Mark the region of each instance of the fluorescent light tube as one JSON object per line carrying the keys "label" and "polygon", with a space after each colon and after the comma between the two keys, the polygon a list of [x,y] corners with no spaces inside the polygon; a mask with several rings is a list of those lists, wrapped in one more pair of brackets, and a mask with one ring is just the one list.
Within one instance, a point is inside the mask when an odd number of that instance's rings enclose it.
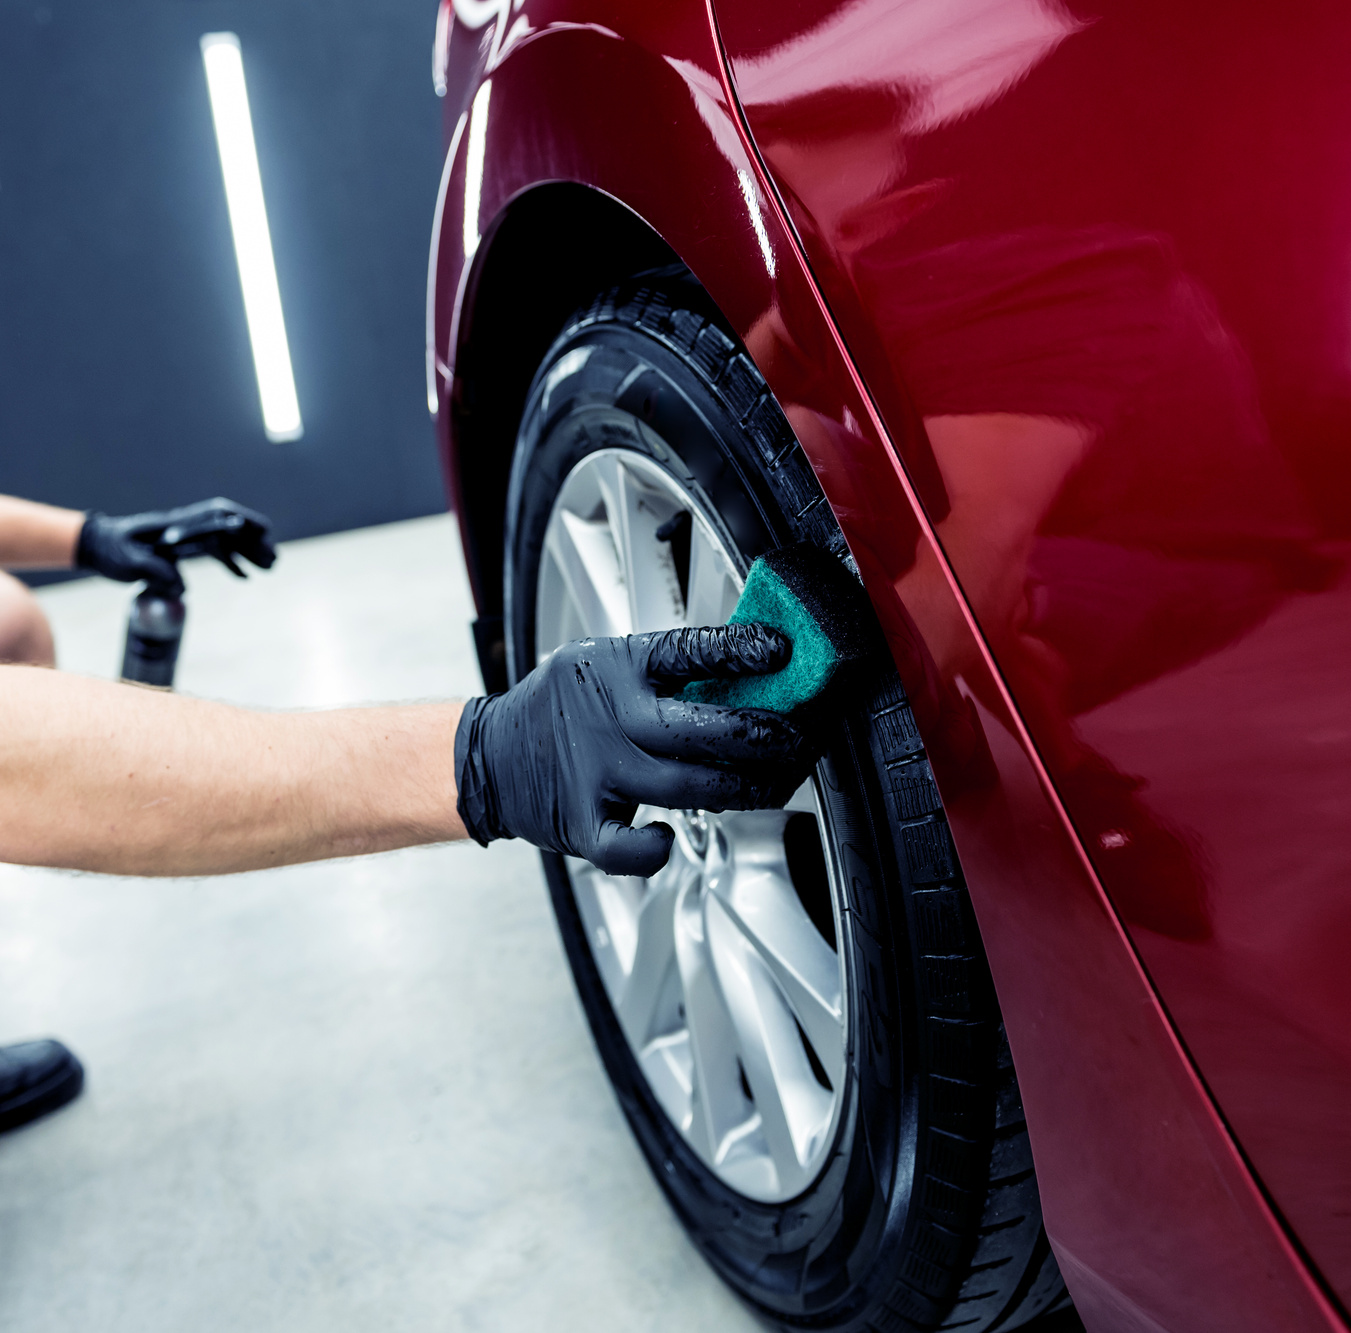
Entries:
{"label": "fluorescent light tube", "polygon": [[229,32],[203,34],[200,41],[231,226],[266,435],[273,442],[299,440],[303,432],[267,219],[238,36]]}

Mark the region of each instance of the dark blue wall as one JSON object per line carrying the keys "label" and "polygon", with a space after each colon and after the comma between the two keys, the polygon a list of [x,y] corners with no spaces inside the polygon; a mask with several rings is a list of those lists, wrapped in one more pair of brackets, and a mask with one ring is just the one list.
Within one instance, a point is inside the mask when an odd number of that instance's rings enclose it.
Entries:
{"label": "dark blue wall", "polygon": [[[436,0],[0,0],[0,491],[116,514],[223,493],[270,513],[283,537],[306,535],[432,512],[443,506],[423,383],[423,315],[427,248],[440,164],[439,116],[429,73]],[[240,37],[305,435],[295,444],[271,444],[264,437],[198,41],[202,32],[232,30]]]}

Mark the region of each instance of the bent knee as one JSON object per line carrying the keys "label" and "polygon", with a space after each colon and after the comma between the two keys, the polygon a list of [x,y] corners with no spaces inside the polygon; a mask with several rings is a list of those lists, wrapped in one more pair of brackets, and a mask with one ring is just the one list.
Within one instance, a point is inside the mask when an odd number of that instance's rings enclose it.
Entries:
{"label": "bent knee", "polygon": [[48,666],[55,665],[54,641],[49,623],[38,601],[26,586],[10,574],[0,571],[0,662]]}

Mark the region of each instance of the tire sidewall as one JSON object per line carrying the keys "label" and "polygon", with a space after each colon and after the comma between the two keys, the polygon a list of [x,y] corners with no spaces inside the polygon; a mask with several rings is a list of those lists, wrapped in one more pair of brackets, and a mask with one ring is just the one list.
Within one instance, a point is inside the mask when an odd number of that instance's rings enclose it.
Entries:
{"label": "tire sidewall", "polygon": [[[905,1227],[917,1136],[914,1079],[902,1058],[910,1007],[900,1001],[911,981],[904,913],[888,912],[902,891],[880,825],[888,817],[869,757],[866,703],[850,711],[819,773],[843,897],[837,928],[850,1019],[844,1097],[832,1150],[814,1184],[787,1204],[760,1204],[727,1188],[697,1157],[659,1106],[614,1015],[590,949],[562,857],[545,853],[544,868],[565,949],[602,1060],[639,1145],[672,1205],[709,1261],[754,1306],[791,1326],[845,1328],[874,1301]],[[663,467],[722,527],[728,550],[746,566],[765,549],[801,539],[734,420],[691,365],[637,328],[595,317],[574,322],[556,341],[535,379],[518,437],[506,515],[505,622],[509,668],[515,681],[535,663],[534,600],[542,545],[554,499],[577,462],[601,448],[631,449]],[[564,377],[554,373],[571,358],[581,366]]]}

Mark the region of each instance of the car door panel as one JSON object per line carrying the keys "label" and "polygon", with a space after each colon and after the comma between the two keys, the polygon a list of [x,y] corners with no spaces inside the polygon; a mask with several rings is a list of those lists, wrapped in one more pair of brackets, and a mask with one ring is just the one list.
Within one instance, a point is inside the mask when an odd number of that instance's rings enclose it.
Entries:
{"label": "car door panel", "polygon": [[[1095,869],[1225,1115],[1294,1231],[1342,1298],[1351,1297],[1351,1146],[1344,1109],[1351,1091],[1349,840],[1344,795],[1351,781],[1351,694],[1347,687],[1351,465],[1351,185],[1344,147],[1351,138],[1351,15],[1339,7],[995,0],[764,4],[715,0],[720,32],[746,122],[840,328]],[[930,633],[943,670],[964,675],[963,647]],[[900,596],[926,630],[924,594],[900,578]]]}

